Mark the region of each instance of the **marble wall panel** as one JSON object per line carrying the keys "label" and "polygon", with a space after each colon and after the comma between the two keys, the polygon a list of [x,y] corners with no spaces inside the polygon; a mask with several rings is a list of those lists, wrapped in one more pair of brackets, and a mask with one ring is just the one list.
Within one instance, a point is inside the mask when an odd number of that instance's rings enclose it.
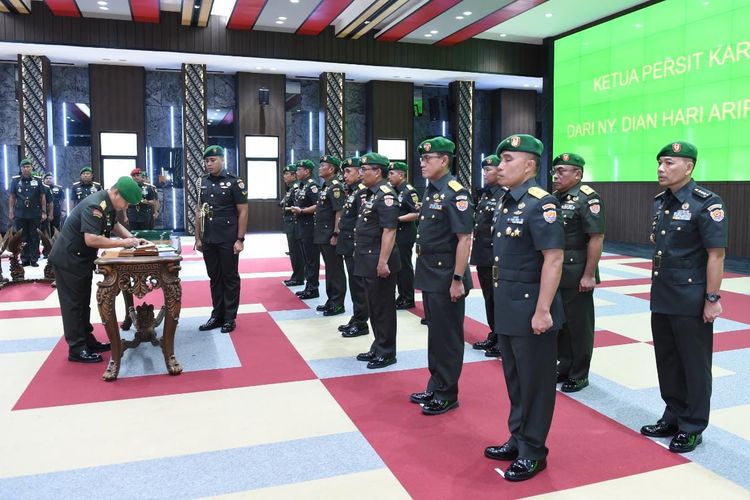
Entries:
{"label": "marble wall panel", "polygon": [[181,73],[178,71],[145,71],[145,83],[146,87],[145,98],[145,102],[146,106],[152,105],[157,106],[174,106],[178,108],[182,106],[181,87]]}
{"label": "marble wall panel", "polygon": [[68,66],[51,65],[51,90],[53,103],[60,103],[64,102],[89,104],[89,72],[88,67]]}
{"label": "marble wall panel", "polygon": [[366,121],[365,117],[366,103],[366,85],[361,83],[345,82],[345,137],[346,141],[345,152],[346,156],[353,156],[357,151],[361,154],[365,153],[366,145]]}
{"label": "marble wall panel", "polygon": [[20,145],[20,125],[19,104],[16,98],[16,82],[17,64],[0,64],[0,144],[13,145]]}
{"label": "marble wall panel", "polygon": [[207,79],[207,99],[208,107],[215,108],[236,108],[236,80],[234,75],[214,74],[208,74]]}

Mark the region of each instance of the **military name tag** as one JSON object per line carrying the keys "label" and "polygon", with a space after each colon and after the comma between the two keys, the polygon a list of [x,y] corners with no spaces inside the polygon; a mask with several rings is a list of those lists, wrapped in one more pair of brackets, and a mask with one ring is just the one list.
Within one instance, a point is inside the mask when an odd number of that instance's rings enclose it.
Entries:
{"label": "military name tag", "polygon": [[575,210],[576,208],[577,207],[573,204],[563,204],[561,207],[562,210]]}
{"label": "military name tag", "polygon": [[516,216],[514,216],[509,218],[508,219],[508,223],[521,225],[522,224],[524,223],[524,219],[520,217]]}
{"label": "military name tag", "polygon": [[691,212],[688,210],[678,210],[674,212],[673,216],[673,220],[690,220],[691,218]]}
{"label": "military name tag", "polygon": [[442,204],[438,203],[431,203],[429,206],[430,209],[437,210],[442,210],[443,207]]}
{"label": "military name tag", "polygon": [[30,183],[31,186],[36,186],[38,185],[38,181],[34,180],[33,179]]}

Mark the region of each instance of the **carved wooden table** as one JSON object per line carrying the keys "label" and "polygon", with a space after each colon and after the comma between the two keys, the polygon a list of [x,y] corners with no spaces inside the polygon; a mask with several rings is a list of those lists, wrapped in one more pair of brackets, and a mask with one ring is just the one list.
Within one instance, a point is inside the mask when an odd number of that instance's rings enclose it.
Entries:
{"label": "carved wooden table", "polygon": [[[100,315],[104,324],[111,346],[111,359],[102,377],[106,381],[114,381],[118,377],[123,351],[146,341],[161,347],[169,375],[180,375],[182,368],[174,355],[174,339],[181,308],[181,288],[179,276],[181,256],[173,253],[155,256],[119,257],[102,256],[95,261],[98,273],[103,275],[104,279],[98,283],[97,300]],[[121,339],[116,313],[115,302],[116,296],[122,291],[127,303],[132,304],[132,294],[141,299],[158,288],[162,289],[165,304],[157,318],[154,318],[153,306],[145,303],[134,309],[130,306],[129,313],[136,328],[135,338],[130,341]],[[164,317],[163,337],[157,338],[155,330]]]}

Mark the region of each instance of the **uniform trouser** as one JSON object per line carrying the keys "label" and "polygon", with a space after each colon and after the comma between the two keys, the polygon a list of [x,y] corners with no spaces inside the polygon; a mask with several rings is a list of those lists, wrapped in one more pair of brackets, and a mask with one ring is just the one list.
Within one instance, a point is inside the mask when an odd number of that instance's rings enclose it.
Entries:
{"label": "uniform trouser", "polygon": [[491,266],[476,266],[477,273],[484,300],[487,321],[491,332],[496,332],[495,327],[494,289],[494,286]]}
{"label": "uniform trouser", "polygon": [[651,322],[660,391],[666,407],[661,420],[678,426],[681,431],[700,434],[708,425],[712,387],[712,377],[713,323],[703,323],[703,318],[652,313]]}
{"label": "uniform trouser", "polygon": [[288,243],[289,255],[292,268],[292,274],[290,279],[296,281],[304,281],[305,276],[304,271],[304,261],[300,241],[294,237],[293,233],[286,233],[287,243]]}
{"label": "uniform trouser", "polygon": [[40,226],[40,219],[38,218],[31,219],[25,218],[15,218],[15,224],[16,230],[23,229],[23,239],[26,243],[22,251],[21,259],[23,263],[36,262],[39,258],[39,237],[37,230]]}
{"label": "uniform trouser", "polygon": [[401,269],[397,275],[398,296],[406,303],[414,303],[414,268],[412,262],[412,254],[416,236],[416,229],[413,224],[399,229],[396,234],[396,244],[398,248],[401,262]]}
{"label": "uniform trouser", "polygon": [[366,323],[369,318],[368,300],[365,288],[365,279],[354,275],[354,258],[352,254],[351,256],[344,256],[344,260],[348,277],[348,282],[351,300],[353,305],[353,313],[351,323]]}
{"label": "uniform trouser", "polygon": [[395,301],[396,277],[392,274],[387,278],[369,277],[363,278],[366,289],[367,304],[370,314],[370,321],[374,336],[374,340],[370,349],[377,355],[389,358],[396,356],[396,341],[397,325]]}
{"label": "uniform trouser", "polygon": [[422,291],[425,306],[428,331],[428,365],[431,376],[428,382],[426,391],[433,392],[436,399],[451,400],[457,399],[458,391],[458,382],[463,363],[464,345],[464,331],[463,327],[465,308],[465,297],[453,303],[449,293],[426,292]]}
{"label": "uniform trouser", "polygon": [[238,270],[239,255],[233,252],[234,241],[218,243],[202,243],[202,249],[206,267],[210,280],[210,286],[213,309],[211,316],[226,321],[235,320],[240,300],[240,278]]}
{"label": "uniform trouser", "polygon": [[511,435],[509,442],[519,450],[519,458],[538,460],[547,457],[548,450],[545,444],[553,416],[556,392],[557,331],[549,331],[540,335],[509,336],[498,332],[498,345],[503,355],[503,371],[511,406],[508,422],[508,427]]}
{"label": "uniform trouser", "polygon": [[148,220],[140,221],[129,219],[129,229],[132,230],[144,230],[149,229],[149,225]]}
{"label": "uniform trouser", "polygon": [[90,316],[91,286],[93,274],[93,270],[69,270],[58,266],[54,266],[57,293],[60,305],[65,339],[69,347],[69,352],[77,354],[86,349],[88,344],[97,342],[92,333],[93,328],[90,322]]}
{"label": "uniform trouser", "polygon": [[558,372],[576,380],[588,377],[591,360],[593,354],[595,318],[594,311],[593,292],[580,292],[576,289],[570,288],[560,288],[566,320],[558,334]]}
{"label": "uniform trouser", "polygon": [[332,307],[335,306],[343,306],[346,293],[346,276],[344,270],[344,264],[342,256],[336,254],[336,248],[328,243],[324,243],[319,245],[325,266],[327,305]]}
{"label": "uniform trouser", "polygon": [[304,263],[304,270],[306,282],[305,290],[317,290],[319,286],[319,276],[320,268],[319,247],[313,243],[313,236],[296,239],[299,241],[302,252]]}

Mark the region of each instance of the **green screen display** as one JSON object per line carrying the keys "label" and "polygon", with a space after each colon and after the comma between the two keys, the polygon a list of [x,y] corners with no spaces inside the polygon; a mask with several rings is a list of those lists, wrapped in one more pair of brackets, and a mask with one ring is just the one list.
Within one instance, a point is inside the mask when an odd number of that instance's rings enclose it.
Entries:
{"label": "green screen display", "polygon": [[667,0],[554,41],[554,109],[553,132],[554,153],[575,152],[586,158],[585,181],[656,181],[656,156],[662,146],[676,140],[685,140],[696,144],[699,154],[693,177],[699,181],[727,181],[750,180],[750,2],[746,0]]}

